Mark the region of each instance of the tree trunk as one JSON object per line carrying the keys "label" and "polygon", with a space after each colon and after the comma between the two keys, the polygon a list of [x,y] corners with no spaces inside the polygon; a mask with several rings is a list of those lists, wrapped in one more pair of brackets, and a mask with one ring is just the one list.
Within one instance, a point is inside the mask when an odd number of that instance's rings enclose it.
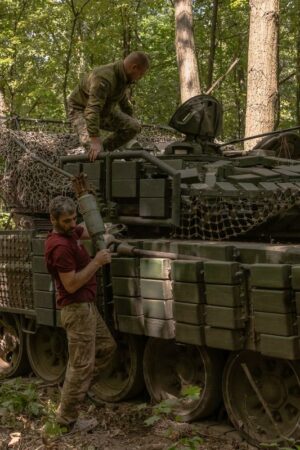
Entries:
{"label": "tree trunk", "polygon": [[[279,18],[279,0],[250,0],[250,20],[248,62],[247,99],[245,136],[249,136],[274,130],[276,118],[276,112],[278,97],[278,40]],[[256,144],[258,140],[252,140],[245,143],[245,150],[250,150]]]}
{"label": "tree trunk", "polygon": [[207,83],[207,90],[211,87],[213,79],[213,73],[215,56],[216,46],[216,32],[217,26],[218,10],[219,0],[213,0],[212,16],[211,23],[210,49],[208,64]]}
{"label": "tree trunk", "polygon": [[297,10],[296,8],[297,13],[296,18],[297,16],[297,24],[298,24],[296,32],[297,34],[297,44],[296,75],[296,90],[297,88],[296,95],[296,114],[297,124],[299,124],[300,122],[300,28],[299,30],[300,24],[300,0],[297,0]]}
{"label": "tree trunk", "polygon": [[175,40],[177,60],[179,75],[181,99],[182,103],[194,96],[200,94],[200,85],[197,60],[196,56],[194,38],[193,29],[192,0],[175,0],[174,4],[175,6]]}
{"label": "tree trunk", "polygon": [[0,117],[2,117],[7,115],[9,111],[5,98],[5,94],[4,90],[0,85]]}

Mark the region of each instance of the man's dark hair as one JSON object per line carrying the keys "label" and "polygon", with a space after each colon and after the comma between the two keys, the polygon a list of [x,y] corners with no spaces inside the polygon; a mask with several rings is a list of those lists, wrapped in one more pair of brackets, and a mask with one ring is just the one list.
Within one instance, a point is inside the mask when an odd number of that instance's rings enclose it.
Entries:
{"label": "man's dark hair", "polygon": [[76,210],[76,205],[73,199],[69,197],[61,196],[57,196],[50,201],[49,208],[49,212],[52,217],[56,220],[58,220],[62,214],[71,214],[75,212]]}

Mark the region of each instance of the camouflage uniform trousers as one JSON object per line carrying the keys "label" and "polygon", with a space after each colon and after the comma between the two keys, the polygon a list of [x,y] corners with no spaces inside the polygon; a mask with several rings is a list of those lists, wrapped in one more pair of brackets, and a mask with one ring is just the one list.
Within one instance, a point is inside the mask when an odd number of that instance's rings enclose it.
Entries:
{"label": "camouflage uniform trousers", "polygon": [[69,358],[59,406],[56,413],[58,423],[65,425],[73,424],[78,419],[78,407],[83,401],[93,379],[99,372],[105,368],[112,359],[116,349],[116,344],[98,310],[94,303],[76,303],[64,307],[61,312],[61,321],[67,335]]}
{"label": "camouflage uniform trousers", "polygon": [[[114,132],[104,139],[103,144],[104,151],[112,151],[127,143],[137,135],[141,130],[141,126],[138,120],[119,110],[114,110],[104,117],[100,116],[101,129],[109,131],[113,131]],[[81,145],[88,149],[90,144],[90,138],[87,129],[86,121],[84,116],[84,112],[76,109],[69,106],[69,116],[74,132],[78,134]]]}

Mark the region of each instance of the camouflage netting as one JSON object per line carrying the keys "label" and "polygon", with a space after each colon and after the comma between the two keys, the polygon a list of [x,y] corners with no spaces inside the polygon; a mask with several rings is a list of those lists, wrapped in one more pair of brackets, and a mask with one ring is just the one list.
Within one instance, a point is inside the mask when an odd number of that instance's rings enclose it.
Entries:
{"label": "camouflage netting", "polygon": [[[80,147],[77,137],[70,133],[70,126],[68,122],[26,119],[13,119],[0,126],[0,158],[4,160],[5,164],[1,179],[1,197],[8,208],[12,208],[29,213],[45,213],[48,209],[49,200],[57,195],[73,195],[70,181],[57,173],[37,162],[15,142],[14,137],[21,141],[29,151],[52,164],[59,167],[59,157],[66,155],[84,153],[84,149]],[[175,140],[179,135],[160,126],[144,126],[141,133],[137,138],[138,144],[142,147],[152,149],[159,152],[170,142]]]}
{"label": "camouflage netting", "polygon": [[173,238],[188,239],[217,240],[224,240],[237,237],[264,223],[269,219],[287,211],[299,203],[299,191],[292,191],[289,189],[282,191],[279,189],[273,192],[262,192],[255,196],[251,197],[241,193],[237,196],[230,197],[221,195],[217,197],[205,197],[203,191],[201,196],[192,196],[183,203],[181,211],[181,222],[180,227],[176,228],[173,234]]}
{"label": "camouflage netting", "polygon": [[1,177],[1,195],[7,207],[12,207],[22,210],[38,213],[48,211],[49,200],[55,196],[61,194],[69,195],[72,193],[70,180],[66,178],[37,162],[14,141],[14,135],[18,139],[32,152],[55,166],[59,166],[59,157],[71,153],[71,150],[78,147],[78,142],[76,137],[72,135],[65,135],[49,134],[38,132],[32,132],[14,131],[13,134],[7,129],[2,128],[0,132],[0,158],[5,161],[4,170]]}

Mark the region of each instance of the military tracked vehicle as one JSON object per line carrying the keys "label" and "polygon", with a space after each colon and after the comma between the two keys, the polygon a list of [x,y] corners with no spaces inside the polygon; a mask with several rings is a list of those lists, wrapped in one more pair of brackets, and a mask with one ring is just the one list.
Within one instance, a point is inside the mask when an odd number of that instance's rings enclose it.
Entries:
{"label": "military tracked vehicle", "polygon": [[[107,284],[100,276],[97,302],[119,343],[118,357],[115,367],[100,375],[90,393],[96,400],[119,401],[133,396],[142,390],[145,382],[148,392],[156,402],[170,398],[181,398],[174,412],[187,421],[210,417],[223,402],[232,423],[252,443],[282,441],[299,437],[300,413],[300,251],[299,238],[300,140],[295,132],[285,132],[265,137],[248,154],[216,142],[221,128],[222,110],[217,100],[209,96],[197,96],[180,106],[169,123],[177,137],[161,145],[152,146],[150,141],[130,148],[102,155],[92,164],[84,154],[59,155],[51,160],[63,170],[75,176],[85,173],[96,197],[98,206],[107,228],[117,237],[111,248],[114,253]],[[44,242],[49,225],[45,200],[30,208],[22,203],[27,194],[18,183],[25,174],[21,171],[13,184],[19,196],[5,196],[7,206],[29,229],[0,232],[0,268],[1,360],[2,376],[16,376],[31,368],[35,374],[50,382],[58,382],[63,378],[67,356],[65,336],[60,324],[60,312],[55,305],[55,288],[44,262]],[[40,136],[13,131],[14,146],[24,143],[30,150],[32,140],[38,141]],[[200,394],[197,398],[181,397],[186,386],[199,386]],[[61,193],[59,184],[53,182],[51,196]],[[65,185],[64,192],[71,193]]]}

